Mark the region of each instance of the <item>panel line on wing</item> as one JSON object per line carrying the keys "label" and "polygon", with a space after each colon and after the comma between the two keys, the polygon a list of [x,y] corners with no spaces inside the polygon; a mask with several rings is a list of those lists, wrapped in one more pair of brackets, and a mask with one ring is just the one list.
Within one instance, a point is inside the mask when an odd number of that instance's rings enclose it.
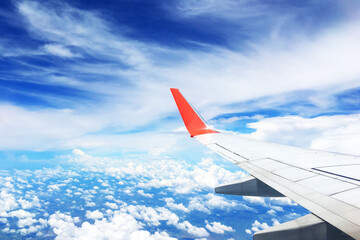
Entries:
{"label": "panel line on wing", "polygon": [[[266,158],[274,161],[288,166],[293,168],[297,168],[302,170],[314,173],[318,175],[320,175],[345,182],[352,184],[360,185],[359,184],[360,180],[349,177],[347,177],[343,175],[338,174],[314,168],[309,169],[290,164],[276,159],[270,158]],[[277,171],[269,171],[281,177],[284,177],[280,175],[275,172]],[[351,182],[348,180],[356,181],[356,183],[352,182]],[[255,160],[250,160],[250,162],[253,162]],[[298,181],[293,181],[296,182]]]}
{"label": "panel line on wing", "polygon": [[348,189],[343,190],[335,193],[330,194],[329,196],[331,196],[345,192],[356,189],[360,189],[359,188],[357,185],[356,187]]}
{"label": "panel line on wing", "polygon": [[217,143],[213,143],[216,145],[234,154],[247,160],[249,160],[249,159],[235,152],[234,152],[227,148]]}
{"label": "panel line on wing", "polygon": [[348,179],[360,182],[360,180],[355,178],[350,177],[342,175],[327,171],[315,168],[311,168],[311,169],[321,172],[336,176],[342,177]]}

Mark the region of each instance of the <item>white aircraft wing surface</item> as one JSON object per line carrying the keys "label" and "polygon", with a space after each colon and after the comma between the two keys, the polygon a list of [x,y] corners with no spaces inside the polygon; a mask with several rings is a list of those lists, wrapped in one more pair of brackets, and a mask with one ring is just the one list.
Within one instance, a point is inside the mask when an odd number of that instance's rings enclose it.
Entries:
{"label": "white aircraft wing surface", "polygon": [[184,122],[191,136],[206,146],[251,174],[251,176],[240,180],[239,182],[221,186],[215,189],[216,193],[265,197],[281,197],[286,196],[307,209],[312,213],[299,219],[258,232],[254,234],[254,240],[265,240],[270,239],[283,240],[332,240],[353,239],[360,240],[360,156],[335,153],[252,140],[234,134],[224,133],[211,129],[180,93],[178,89],[171,89],[174,98]]}

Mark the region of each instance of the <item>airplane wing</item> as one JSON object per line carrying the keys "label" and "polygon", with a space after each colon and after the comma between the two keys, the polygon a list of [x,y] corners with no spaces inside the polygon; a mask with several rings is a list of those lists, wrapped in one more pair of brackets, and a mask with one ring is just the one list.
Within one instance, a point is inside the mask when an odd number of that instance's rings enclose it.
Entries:
{"label": "airplane wing", "polygon": [[185,125],[191,136],[215,152],[239,166],[252,175],[238,182],[216,187],[215,192],[225,194],[266,197],[281,197],[286,196],[310,211],[310,214],[290,222],[284,223],[261,231],[254,234],[254,240],[333,240],[353,239],[360,240],[360,157],[358,156],[321,151],[252,140],[233,134],[225,133],[211,129],[195,110],[191,106],[177,89],[172,88],[171,91]]}

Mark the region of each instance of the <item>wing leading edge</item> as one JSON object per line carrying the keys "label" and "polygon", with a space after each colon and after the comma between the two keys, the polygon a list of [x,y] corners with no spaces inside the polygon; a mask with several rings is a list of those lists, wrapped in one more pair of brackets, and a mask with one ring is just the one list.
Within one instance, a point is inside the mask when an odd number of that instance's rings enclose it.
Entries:
{"label": "wing leading edge", "polygon": [[297,239],[316,240],[333,240],[353,239],[360,240],[360,157],[351,155],[333,153],[251,140],[236,135],[213,130],[206,123],[196,112],[177,89],[171,89],[174,98],[185,125],[191,136],[225,158],[233,162],[252,175],[248,178],[238,182],[216,188],[215,192],[224,194],[271,197],[287,196],[313,213],[304,217],[254,234],[254,240],[276,239],[281,240]]}

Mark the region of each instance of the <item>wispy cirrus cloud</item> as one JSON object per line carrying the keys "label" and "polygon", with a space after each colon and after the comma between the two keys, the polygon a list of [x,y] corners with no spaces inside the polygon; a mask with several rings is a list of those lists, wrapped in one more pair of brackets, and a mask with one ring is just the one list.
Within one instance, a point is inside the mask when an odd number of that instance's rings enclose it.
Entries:
{"label": "wispy cirrus cloud", "polygon": [[46,44],[45,46],[44,44],[44,49],[47,53],[61,57],[70,57],[79,56],[72,53],[71,50],[68,49],[61,45],[55,44]]}
{"label": "wispy cirrus cloud", "polygon": [[210,15],[216,18],[235,19],[245,18],[249,17],[256,17],[265,15],[270,9],[267,8],[266,5],[261,3],[257,1],[249,1],[245,0],[239,1],[229,0],[221,1],[207,0],[195,1],[191,0],[189,1],[185,1],[181,0],[176,2],[176,10],[181,14],[186,17],[194,17],[204,15]]}
{"label": "wispy cirrus cloud", "polygon": [[[30,97],[40,103],[49,103],[38,108],[53,106],[59,109],[43,110],[49,112],[46,116],[35,110],[18,109],[17,119],[26,119],[36,117],[38,122],[48,121],[52,124],[43,124],[43,131],[53,132],[52,128],[76,130],[79,116],[89,120],[88,128],[76,134],[70,134],[58,141],[37,133],[37,129],[32,127],[32,121],[25,121],[20,128],[12,127],[7,128],[8,135],[15,142],[30,141],[29,135],[39,136],[38,140],[29,145],[23,144],[24,149],[39,149],[46,145],[63,149],[68,147],[90,146],[113,142],[115,132],[123,132],[136,130],[147,131],[159,127],[171,130],[177,127],[180,123],[170,118],[177,115],[168,87],[179,87],[183,92],[207,119],[218,116],[219,114],[253,110],[265,104],[269,108],[289,101],[301,99],[304,91],[311,90],[305,97],[306,101],[325,112],[334,105],[334,101],[328,101],[333,95],[345,90],[358,87],[359,69],[355,63],[359,62],[360,50],[357,43],[360,39],[360,34],[357,17],[350,20],[345,18],[339,22],[318,30],[316,34],[309,34],[300,31],[287,36],[277,35],[265,41],[261,38],[249,40],[247,49],[222,47],[205,43],[198,49],[173,48],[129,37],[125,33],[124,26],[118,27],[100,11],[88,10],[77,8],[68,3],[42,3],[35,1],[20,1],[15,5],[25,24],[23,27],[38,44],[29,53],[29,57],[41,48],[43,52],[30,61],[26,58],[8,56],[10,61],[24,67],[15,73],[18,82],[33,83],[37,86],[50,86],[48,92],[35,92],[34,84],[24,89],[13,85],[12,98]],[[224,15],[233,8],[249,7],[254,9],[254,15],[262,13],[264,7],[258,3],[226,1],[220,8],[218,1],[206,1],[202,8],[194,3],[177,2],[183,9],[198,8],[196,15],[208,16],[223,11]],[[60,95],[53,92],[60,86],[67,86],[70,94]],[[60,122],[54,125],[52,120],[65,113],[66,117],[66,127]],[[238,103],[245,102],[257,98],[254,104],[244,104],[238,109]],[[7,84],[14,78],[4,74],[4,80]],[[30,102],[22,101],[23,107],[27,107]],[[59,58],[49,60],[49,56],[58,56]],[[300,111],[309,111],[299,106]],[[69,113],[61,109],[72,109]],[[11,120],[3,114],[5,121]],[[37,64],[43,60],[46,64]],[[24,138],[24,127],[27,134]],[[269,15],[273,12],[265,10]],[[277,31],[274,27],[269,30]]]}

